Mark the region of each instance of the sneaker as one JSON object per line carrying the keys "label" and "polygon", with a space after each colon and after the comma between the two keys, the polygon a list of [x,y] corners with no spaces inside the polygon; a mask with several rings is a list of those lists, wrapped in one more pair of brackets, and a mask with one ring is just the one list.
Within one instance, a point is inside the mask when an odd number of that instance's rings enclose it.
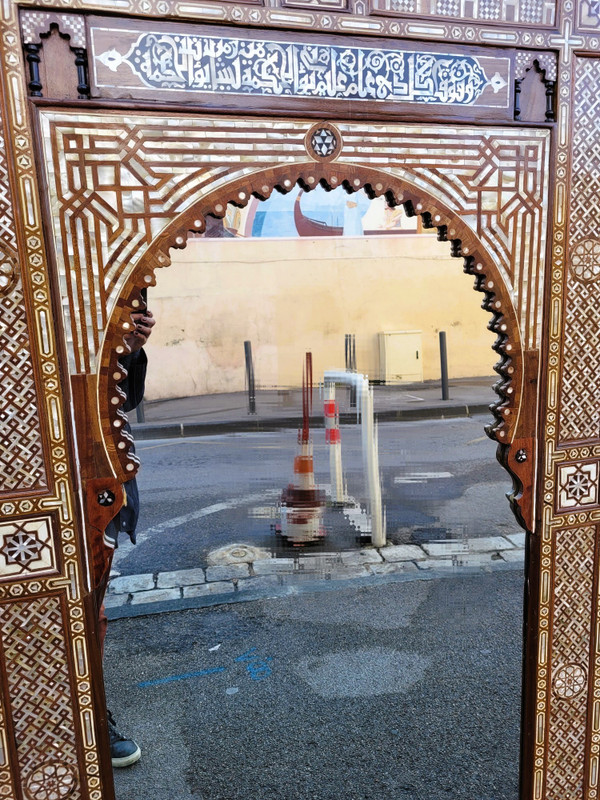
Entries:
{"label": "sneaker", "polygon": [[141,756],[141,750],[135,741],[124,736],[116,729],[116,724],[113,716],[111,712],[107,710],[107,715],[112,767],[119,768],[130,766],[139,760]]}

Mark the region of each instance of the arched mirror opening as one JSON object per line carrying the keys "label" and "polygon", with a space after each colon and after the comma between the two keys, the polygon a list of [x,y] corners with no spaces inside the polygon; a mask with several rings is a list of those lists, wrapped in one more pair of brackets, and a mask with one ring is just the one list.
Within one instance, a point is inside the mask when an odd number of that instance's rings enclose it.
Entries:
{"label": "arched mirror opening", "polygon": [[[239,208],[230,204],[223,218],[208,216],[204,233],[190,233],[185,249],[171,250],[172,263],[147,293],[157,323],[146,348],[149,362],[143,413],[129,412],[142,468],[138,477],[141,505],[136,546],[122,540],[114,558],[107,603],[112,621],[106,645],[107,697],[148,754],[134,787],[126,772],[116,773],[117,800],[137,800],[161,790],[179,798],[293,798],[488,798],[513,800],[518,792],[524,535],[505,500],[511,479],[494,458],[496,445],[483,431],[492,422],[494,342],[472,286],[450,249],[413,209],[342,189],[304,191],[298,186]],[[442,400],[440,346],[446,338],[449,397]]]}

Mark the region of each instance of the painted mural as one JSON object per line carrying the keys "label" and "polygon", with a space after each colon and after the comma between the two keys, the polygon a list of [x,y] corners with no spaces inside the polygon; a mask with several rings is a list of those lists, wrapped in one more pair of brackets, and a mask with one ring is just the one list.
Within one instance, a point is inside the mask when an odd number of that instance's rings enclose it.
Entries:
{"label": "painted mural", "polygon": [[420,216],[409,217],[402,205],[391,209],[383,196],[371,200],[363,190],[349,195],[342,187],[329,191],[319,186],[310,192],[305,192],[298,186],[286,194],[275,192],[264,202],[254,197],[245,208],[241,209],[229,204],[224,220],[212,219],[208,221],[205,237],[210,238],[287,238],[333,236],[352,237],[413,234],[424,232]]}

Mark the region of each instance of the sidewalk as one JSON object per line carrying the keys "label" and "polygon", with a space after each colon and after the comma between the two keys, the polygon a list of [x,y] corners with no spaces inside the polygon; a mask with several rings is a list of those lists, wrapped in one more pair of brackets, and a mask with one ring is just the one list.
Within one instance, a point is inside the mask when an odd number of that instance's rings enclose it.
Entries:
{"label": "sidewalk", "polygon": [[[256,414],[248,413],[248,399],[245,393],[214,394],[144,403],[145,422],[138,424],[135,411],[129,414],[135,439],[139,440],[209,435],[234,432],[254,432],[301,426],[301,389],[257,390],[256,395]],[[480,377],[450,381],[450,400],[442,400],[439,382],[392,386],[373,386],[376,421],[405,421],[469,416],[490,411],[488,406],[498,398],[492,388],[498,376]],[[336,392],[341,411],[340,423],[351,423],[356,421],[356,412],[350,409],[348,390],[341,388]],[[311,427],[323,427],[322,404],[317,386],[314,393],[314,409],[311,421]]]}
{"label": "sidewalk", "polygon": [[209,555],[209,564],[206,568],[184,569],[176,571],[117,576],[111,578],[105,601],[108,616],[110,620],[188,609],[329,590],[355,585],[371,585],[382,582],[430,580],[435,578],[482,574],[498,570],[522,570],[524,565],[525,532],[460,540],[431,541],[421,544],[395,545],[351,551],[313,554],[303,552],[287,558],[275,558],[267,551],[240,543],[215,551]]}

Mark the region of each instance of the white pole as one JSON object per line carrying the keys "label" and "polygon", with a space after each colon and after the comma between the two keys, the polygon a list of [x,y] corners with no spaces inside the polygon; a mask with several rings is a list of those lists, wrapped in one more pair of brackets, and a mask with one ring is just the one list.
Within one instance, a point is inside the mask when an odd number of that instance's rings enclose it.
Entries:
{"label": "white pole", "polygon": [[367,490],[370,501],[371,527],[371,534],[372,544],[376,547],[384,547],[386,540],[383,522],[381,487],[379,475],[378,448],[374,419],[373,398],[373,390],[369,387],[368,380],[364,379],[361,389],[361,410],[363,457],[365,466]]}
{"label": "white pole", "polygon": [[326,385],[337,383],[357,386],[357,412],[361,412],[361,432],[363,456],[370,509],[371,523],[371,536],[373,545],[377,547],[385,546],[386,539],[379,472],[377,433],[374,422],[373,393],[365,376],[355,373],[351,373],[339,370],[325,372],[324,381]]}

